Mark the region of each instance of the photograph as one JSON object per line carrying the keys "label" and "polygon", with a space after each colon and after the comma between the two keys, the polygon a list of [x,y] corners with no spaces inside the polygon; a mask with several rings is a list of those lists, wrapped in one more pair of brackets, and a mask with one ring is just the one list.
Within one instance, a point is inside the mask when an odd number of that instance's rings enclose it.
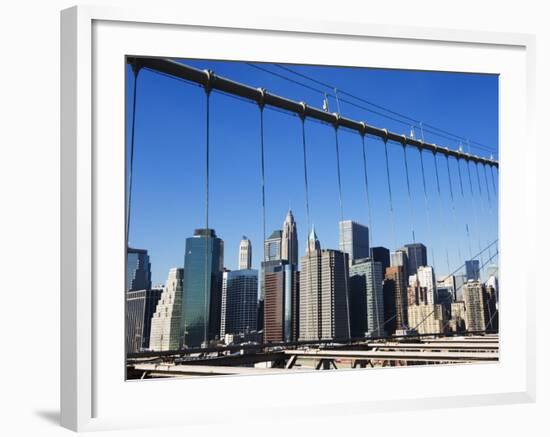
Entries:
{"label": "photograph", "polygon": [[401,367],[482,364],[499,362],[499,74],[393,69],[339,65],[310,65],[247,60],[189,59],[127,55],[125,61],[125,186],[126,284],[119,297],[125,301],[125,380],[355,370],[359,372],[385,368],[399,373]]}

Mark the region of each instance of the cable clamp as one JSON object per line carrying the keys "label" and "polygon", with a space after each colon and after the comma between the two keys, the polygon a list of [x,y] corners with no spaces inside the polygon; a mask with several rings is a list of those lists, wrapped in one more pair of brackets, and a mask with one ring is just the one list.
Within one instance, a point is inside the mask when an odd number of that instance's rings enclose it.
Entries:
{"label": "cable clamp", "polygon": [[266,91],[265,89],[260,87],[260,88],[257,89],[259,93],[258,102],[257,102],[260,108],[260,110],[263,110],[265,106],[265,97]]}
{"label": "cable clamp", "polygon": [[213,81],[215,80],[215,76],[213,71],[209,70],[204,70],[204,71],[206,75],[206,81],[204,85],[205,92],[209,95],[213,87]]}

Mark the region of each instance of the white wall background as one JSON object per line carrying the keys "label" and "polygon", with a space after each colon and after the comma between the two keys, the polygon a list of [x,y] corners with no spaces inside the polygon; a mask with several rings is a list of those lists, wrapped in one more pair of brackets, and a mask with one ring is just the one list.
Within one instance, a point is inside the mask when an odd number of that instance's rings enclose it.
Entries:
{"label": "white wall background", "polygon": [[[64,435],[70,432],[58,427],[59,339],[59,10],[73,5],[72,0],[28,1],[3,3],[0,21],[0,326],[0,427],[5,435]],[[205,14],[213,8],[224,10],[227,16],[238,13],[257,15],[307,15],[312,18],[469,29],[478,29],[537,34],[537,124],[540,150],[534,163],[539,179],[539,205],[537,210],[539,227],[538,254],[528,254],[541,272],[538,282],[543,280],[548,267],[543,261],[543,248],[549,248],[547,225],[550,221],[547,206],[549,179],[543,160],[549,158],[548,141],[543,142],[541,135],[547,131],[550,67],[550,30],[545,2],[526,0],[518,2],[467,0],[448,2],[430,0],[356,1],[351,0],[303,2],[288,0],[258,2],[209,0],[202,3]],[[328,417],[308,422],[280,423],[291,426],[283,431],[278,425],[249,430],[245,424],[237,430],[220,427],[214,431],[232,435],[296,435],[300,432],[312,435],[378,434],[407,436],[441,434],[446,436],[483,435],[541,435],[548,425],[543,413],[550,410],[550,393],[548,370],[548,336],[542,336],[541,329],[548,326],[544,308],[550,309],[549,292],[539,284],[537,307],[538,317],[538,400],[536,404],[512,406],[375,414],[365,417]],[[172,429],[159,430],[123,431],[120,435],[170,435],[182,432]],[[101,1],[96,4],[135,6],[150,3],[145,1]],[[188,2],[156,0],[154,4],[159,7],[181,6]],[[188,435],[205,434],[203,429],[187,430]],[[200,9],[199,2],[189,2],[187,7]]]}

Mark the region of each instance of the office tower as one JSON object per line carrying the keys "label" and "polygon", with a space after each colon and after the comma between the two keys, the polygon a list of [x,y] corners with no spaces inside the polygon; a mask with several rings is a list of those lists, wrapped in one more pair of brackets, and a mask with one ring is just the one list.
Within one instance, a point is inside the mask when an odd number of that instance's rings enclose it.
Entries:
{"label": "office tower", "polygon": [[427,250],[426,246],[420,243],[415,243],[411,244],[407,244],[403,247],[407,254],[407,269],[408,275],[415,274],[420,266],[427,266]]}
{"label": "office tower", "polygon": [[417,270],[417,274],[418,280],[420,287],[424,287],[427,291],[427,304],[436,304],[436,285],[434,271],[431,266],[419,266]]}
{"label": "office tower", "polygon": [[151,321],[150,349],[156,351],[176,350],[180,348],[181,344],[180,322],[181,318],[184,270],[183,268],[171,268],[168,274],[167,280],[164,288]]}
{"label": "office tower", "polygon": [[449,331],[455,333],[461,333],[465,331],[465,315],[466,311],[464,301],[455,302],[451,303],[451,309],[450,318],[448,323]]}
{"label": "office tower", "polygon": [[271,261],[280,260],[281,258],[282,234],[282,230],[274,230],[270,236],[264,243],[264,261]]}
{"label": "office tower", "polygon": [[252,248],[251,241],[245,236],[243,236],[240,243],[239,248],[239,270],[246,270],[251,269],[252,265]]}
{"label": "office tower", "polygon": [[182,316],[181,320],[184,344],[189,347],[199,347],[218,337],[220,331],[221,309],[221,296],[223,265],[223,241],[217,237],[214,229],[196,229],[193,236],[186,239],[184,287]]}
{"label": "office tower", "polygon": [[258,282],[258,271],[250,269],[224,272],[226,292],[225,315],[223,322],[224,328],[223,335],[228,334],[246,334],[257,330],[257,304]]}
{"label": "office tower", "polygon": [[408,320],[410,329],[416,331],[420,334],[440,334],[444,333],[446,324],[445,313],[442,305],[431,305],[423,304],[421,305],[413,305],[408,307]]}
{"label": "office tower", "polygon": [[485,331],[486,323],[485,319],[484,296],[484,292],[482,284],[478,281],[469,280],[468,282],[464,284],[464,289],[465,317],[465,327],[468,332]]}
{"label": "office tower", "polygon": [[382,282],[383,282],[382,271],[382,264],[369,258],[356,260],[350,268],[349,290],[350,298],[350,328],[352,337],[364,337],[367,332],[369,336],[376,337],[380,337],[385,336],[383,327],[384,321],[384,308]]}
{"label": "office tower", "polygon": [[480,278],[480,265],[479,260],[467,260],[465,262],[466,280],[468,281],[472,280],[477,282]]}
{"label": "office tower", "polygon": [[126,292],[126,353],[133,353],[142,351],[145,308],[147,290],[131,290]]}
{"label": "office tower", "polygon": [[455,301],[463,301],[463,287],[466,282],[467,282],[465,274],[459,274],[455,275]]}
{"label": "office tower", "polygon": [[301,258],[299,305],[300,316],[299,323],[299,340],[338,339],[349,338],[350,334],[347,281],[348,269],[348,255],[340,251],[327,249],[322,250],[314,230],[312,229],[308,241],[306,255]]}
{"label": "office tower", "polygon": [[143,336],[143,342],[142,346],[145,350],[150,348],[150,342],[152,323],[152,319],[163,291],[163,287],[156,287],[146,290],[145,306],[144,311]]}
{"label": "office tower", "polygon": [[299,303],[298,299],[299,293],[299,273],[296,265],[289,264],[286,260],[280,260],[278,261],[270,261],[262,263],[262,267],[264,278],[264,298],[263,302],[264,310],[264,323],[263,327],[264,331],[264,342],[268,343],[271,342],[275,343],[296,341],[298,336],[298,330],[299,316],[298,309]]}
{"label": "office tower", "polygon": [[385,286],[384,299],[386,295],[393,296],[394,308],[393,310],[389,304],[387,307],[394,317],[395,322],[394,324],[395,330],[401,330],[406,329],[408,325],[407,308],[407,286],[405,272],[405,267],[402,265],[396,265],[386,269],[384,285]]}
{"label": "office tower", "polygon": [[299,261],[298,258],[298,240],[296,223],[293,215],[291,210],[289,209],[284,222],[281,240],[281,259],[286,260],[288,264],[297,266]]}
{"label": "office tower", "polygon": [[126,291],[144,290],[151,289],[151,265],[147,250],[142,249],[128,248],[127,251],[126,276]]}
{"label": "office tower", "polygon": [[383,275],[389,266],[390,268],[390,252],[388,248],[382,247],[373,247],[370,249],[371,253],[371,257],[374,261],[382,263],[382,269]]}
{"label": "office tower", "polygon": [[498,315],[498,295],[496,289],[491,286],[485,286],[483,294],[484,296],[484,317],[486,325],[485,329],[489,331],[498,331],[499,318]]}
{"label": "office tower", "polygon": [[447,290],[447,291],[452,297],[453,301],[456,301],[456,293],[457,287],[456,282],[457,284],[456,277],[453,275],[448,275],[446,276],[438,279],[437,282],[437,286],[438,292],[439,294],[439,290]]}
{"label": "office tower", "polygon": [[409,284],[407,290],[407,303],[409,306],[414,305],[428,304],[428,291],[427,287],[422,287],[419,280],[417,274],[409,276]]}
{"label": "office tower", "polygon": [[369,232],[368,227],[350,220],[339,221],[339,245],[340,251],[347,253],[349,258],[350,266],[355,260],[367,258],[370,256],[369,245]]}
{"label": "office tower", "polygon": [[391,253],[390,258],[390,267],[403,267],[403,275],[405,279],[405,283],[409,276],[408,269],[408,262],[407,251],[404,249],[399,249]]}
{"label": "office tower", "polygon": [[221,302],[221,306],[220,329],[220,338],[222,338],[225,334],[226,306],[227,300],[227,280],[228,274],[231,270],[224,268],[222,276],[222,281]]}

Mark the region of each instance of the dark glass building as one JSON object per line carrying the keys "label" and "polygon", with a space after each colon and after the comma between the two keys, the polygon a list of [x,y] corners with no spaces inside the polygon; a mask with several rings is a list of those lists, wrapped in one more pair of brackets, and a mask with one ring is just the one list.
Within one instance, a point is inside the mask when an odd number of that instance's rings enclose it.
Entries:
{"label": "dark glass building", "polygon": [[142,249],[128,248],[127,251],[126,274],[126,291],[142,290],[151,289],[151,265],[147,250]]}
{"label": "dark glass building", "polygon": [[470,280],[477,281],[480,279],[480,264],[479,260],[466,260],[465,263],[466,277],[466,281]]}
{"label": "dark glass building", "polygon": [[217,237],[214,229],[196,229],[193,237],[186,238],[186,246],[184,270],[185,270],[183,289],[183,308],[181,322],[183,337],[183,343],[188,347],[199,347],[216,338],[220,333],[221,310],[221,295],[223,271],[223,241]]}
{"label": "dark glass building", "polygon": [[371,257],[373,261],[380,262],[382,265],[382,271],[384,275],[386,268],[390,267],[390,252],[388,248],[382,247],[373,247],[369,250],[371,250]]}
{"label": "dark glass building", "polygon": [[339,221],[339,245],[340,251],[347,253],[349,257],[350,265],[356,260],[370,257],[369,242],[369,231],[368,227],[350,220]]}
{"label": "dark glass building", "polygon": [[258,270],[245,269],[227,272],[226,283],[225,322],[225,333],[232,334],[242,334],[257,330],[258,282]]}
{"label": "dark glass building", "polygon": [[285,260],[269,261],[262,263],[262,269],[264,277],[264,297],[263,304],[264,338],[264,342],[287,342],[297,340],[299,325],[298,327],[299,311],[299,273],[295,265],[290,264]]}
{"label": "dark glass building", "polygon": [[407,253],[407,272],[406,272],[408,276],[416,274],[419,267],[423,266],[427,266],[427,250],[426,246],[421,243],[415,243],[411,244],[406,244],[404,247]]}

